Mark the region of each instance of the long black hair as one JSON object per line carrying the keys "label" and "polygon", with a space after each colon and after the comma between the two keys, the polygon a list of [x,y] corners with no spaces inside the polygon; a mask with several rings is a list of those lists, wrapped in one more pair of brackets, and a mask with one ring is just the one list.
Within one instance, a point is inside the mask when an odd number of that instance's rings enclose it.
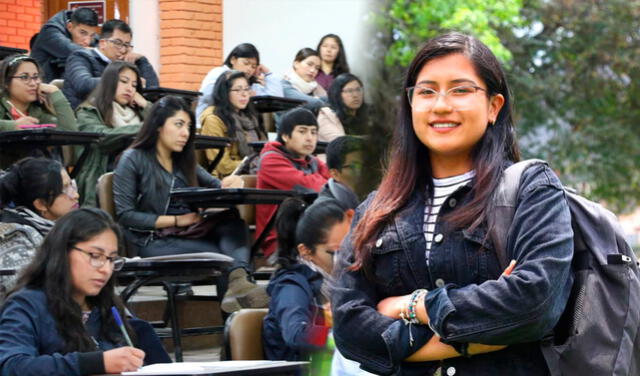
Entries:
{"label": "long black hair", "polygon": [[333,64],[331,75],[335,77],[343,73],[349,73],[350,70],[347,62],[346,53],[341,39],[338,35],[332,34],[327,34],[321,38],[316,50],[320,53],[320,48],[325,39],[330,38],[334,39],[339,46],[339,50],[335,60]]}
{"label": "long black hair", "polygon": [[[224,73],[217,79],[212,95],[212,103],[214,104],[215,108],[214,114],[220,118],[227,127],[227,137],[234,139],[236,136],[236,128],[234,125],[234,119],[232,113],[238,111],[233,106],[229,100],[230,92],[235,80],[241,78],[248,80],[243,72],[233,70]],[[250,101],[245,109],[239,110],[240,113],[254,120],[256,124],[259,124],[252,102]],[[260,132],[265,136],[267,135],[263,128],[259,125],[258,130]]]}
{"label": "long black hair", "polygon": [[379,188],[378,192],[355,229],[354,244],[356,260],[352,269],[358,269],[364,266],[366,273],[370,264],[372,244],[377,234],[392,216],[405,205],[414,192],[424,190],[425,186],[433,194],[431,165],[428,148],[418,139],[413,128],[411,109],[406,93],[406,89],[415,85],[419,73],[424,65],[437,58],[455,54],[462,54],[470,60],[477,73],[487,86],[487,93],[489,97],[500,94],[504,97],[504,103],[493,125],[488,126],[483,136],[474,147],[472,152],[473,166],[476,172],[471,201],[455,210],[443,220],[453,228],[473,228],[485,221],[492,194],[497,186],[506,161],[517,162],[520,158],[519,149],[516,141],[512,115],[511,96],[503,69],[495,56],[487,46],[474,37],[456,32],[443,34],[428,41],[412,61],[408,69],[402,90],[399,123],[395,128],[389,166]]}
{"label": "long black hair", "polygon": [[[143,89],[139,71],[135,65],[124,61],[114,61],[107,66],[101,77],[99,84],[90,95],[87,102],[98,109],[106,126],[113,128],[113,104],[118,86],[120,73],[128,68],[136,74],[136,91],[141,94]],[[138,116],[142,119],[142,110],[136,107],[132,107]]]}
{"label": "long black hair", "polygon": [[39,158],[27,157],[11,165],[4,174],[0,176],[0,206],[4,207],[12,203],[17,206],[23,206],[35,212],[39,212],[32,203],[38,199],[42,200],[47,206],[51,206],[55,200],[63,192],[63,185],[61,173],[63,166],[57,161],[45,158]]}
{"label": "long black hair", "polygon": [[328,98],[330,106],[336,113],[336,114],[343,124],[348,118],[355,117],[361,117],[366,111],[366,107],[364,101],[364,94],[362,104],[356,111],[354,117],[348,114],[349,109],[346,107],[342,98],[342,91],[345,86],[351,82],[356,81],[359,83],[360,87],[364,89],[362,81],[356,76],[350,73],[342,73],[335,78],[328,90]]}
{"label": "long black hair", "polygon": [[298,253],[297,244],[303,244],[314,254],[316,245],[326,242],[330,228],[345,219],[345,212],[341,205],[335,199],[328,199],[309,205],[300,198],[288,198],[281,204],[276,216],[276,226],[278,246],[278,261],[281,266],[287,268],[297,263]]}
{"label": "long black hair", "polygon": [[[23,288],[41,289],[47,297],[48,309],[55,321],[58,332],[65,342],[65,352],[79,351],[84,352],[95,350],[95,344],[87,333],[82,321],[81,307],[72,297],[73,291],[69,258],[69,253],[76,244],[89,240],[107,231],[113,231],[117,238],[119,249],[123,249],[123,238],[119,227],[108,214],[97,208],[82,208],[71,212],[57,220],[55,224],[44,240],[31,263],[26,267],[19,277],[16,285],[9,295]],[[115,305],[123,315],[125,307],[114,292],[115,279],[112,275],[97,296],[86,296],[88,306],[99,309],[102,325],[100,331],[100,336],[114,343],[124,344],[111,313],[111,307]],[[130,336],[134,334],[133,330],[126,324]]]}
{"label": "long black hair", "polygon": [[195,121],[195,117],[191,109],[184,100],[178,97],[169,95],[162,98],[155,103],[152,107],[149,115],[145,120],[132,145],[131,148],[144,150],[155,155],[159,136],[159,130],[165,123],[167,119],[173,116],[180,111],[187,113],[190,120],[188,140],[181,152],[173,152],[172,157],[173,161],[177,168],[184,173],[190,185],[197,186],[196,171],[196,165],[194,139],[196,130]]}

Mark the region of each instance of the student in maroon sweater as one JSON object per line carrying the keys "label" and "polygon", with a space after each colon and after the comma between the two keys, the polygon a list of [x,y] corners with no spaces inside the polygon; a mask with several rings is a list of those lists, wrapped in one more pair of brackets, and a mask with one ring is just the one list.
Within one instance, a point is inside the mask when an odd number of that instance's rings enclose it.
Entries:
{"label": "student in maroon sweater", "polygon": [[[311,111],[303,108],[296,108],[285,114],[278,130],[277,140],[267,143],[262,150],[257,175],[257,188],[266,189],[293,190],[311,190],[319,192],[330,176],[326,164],[311,154],[316,148],[318,127],[316,118]],[[256,205],[256,234],[260,234],[277,208],[276,205]],[[270,256],[276,248],[276,235],[273,229],[263,243],[262,248],[266,257]]]}

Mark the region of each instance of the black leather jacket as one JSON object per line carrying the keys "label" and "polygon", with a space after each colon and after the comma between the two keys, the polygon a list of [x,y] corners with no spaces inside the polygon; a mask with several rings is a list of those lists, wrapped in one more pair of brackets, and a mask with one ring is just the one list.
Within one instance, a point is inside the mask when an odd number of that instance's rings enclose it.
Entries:
{"label": "black leather jacket", "polygon": [[[138,245],[140,240],[146,241],[153,233],[158,215],[165,215],[169,205],[171,188],[176,177],[188,181],[182,171],[176,170],[171,174],[161,166],[155,155],[155,150],[128,149],[124,152],[114,172],[113,191],[116,214],[119,222],[125,229],[130,231],[136,238]],[[199,186],[216,188],[220,188],[220,181],[198,165],[196,172]]]}

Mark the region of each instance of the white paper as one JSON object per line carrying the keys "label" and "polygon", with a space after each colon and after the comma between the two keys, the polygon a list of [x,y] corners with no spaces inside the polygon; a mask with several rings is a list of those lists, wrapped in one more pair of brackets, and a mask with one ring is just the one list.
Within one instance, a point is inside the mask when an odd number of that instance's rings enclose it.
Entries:
{"label": "white paper", "polygon": [[259,361],[227,361],[205,362],[162,363],[141,367],[138,371],[126,372],[121,373],[125,376],[146,375],[158,375],[173,374],[177,375],[184,374],[204,373],[222,370],[226,371],[268,367],[291,363],[284,361],[272,361],[263,360]]}

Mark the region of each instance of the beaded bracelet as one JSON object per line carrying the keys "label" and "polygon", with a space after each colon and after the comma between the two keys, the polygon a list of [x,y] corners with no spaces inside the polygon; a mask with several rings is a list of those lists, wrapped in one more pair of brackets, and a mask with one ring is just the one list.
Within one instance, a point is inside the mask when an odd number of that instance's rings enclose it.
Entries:
{"label": "beaded bracelet", "polygon": [[412,333],[412,324],[423,324],[417,319],[416,308],[417,304],[421,296],[426,295],[428,291],[425,289],[418,289],[413,292],[409,298],[408,303],[405,301],[402,308],[400,312],[400,317],[405,324],[409,326],[409,344],[413,348],[414,340]]}

